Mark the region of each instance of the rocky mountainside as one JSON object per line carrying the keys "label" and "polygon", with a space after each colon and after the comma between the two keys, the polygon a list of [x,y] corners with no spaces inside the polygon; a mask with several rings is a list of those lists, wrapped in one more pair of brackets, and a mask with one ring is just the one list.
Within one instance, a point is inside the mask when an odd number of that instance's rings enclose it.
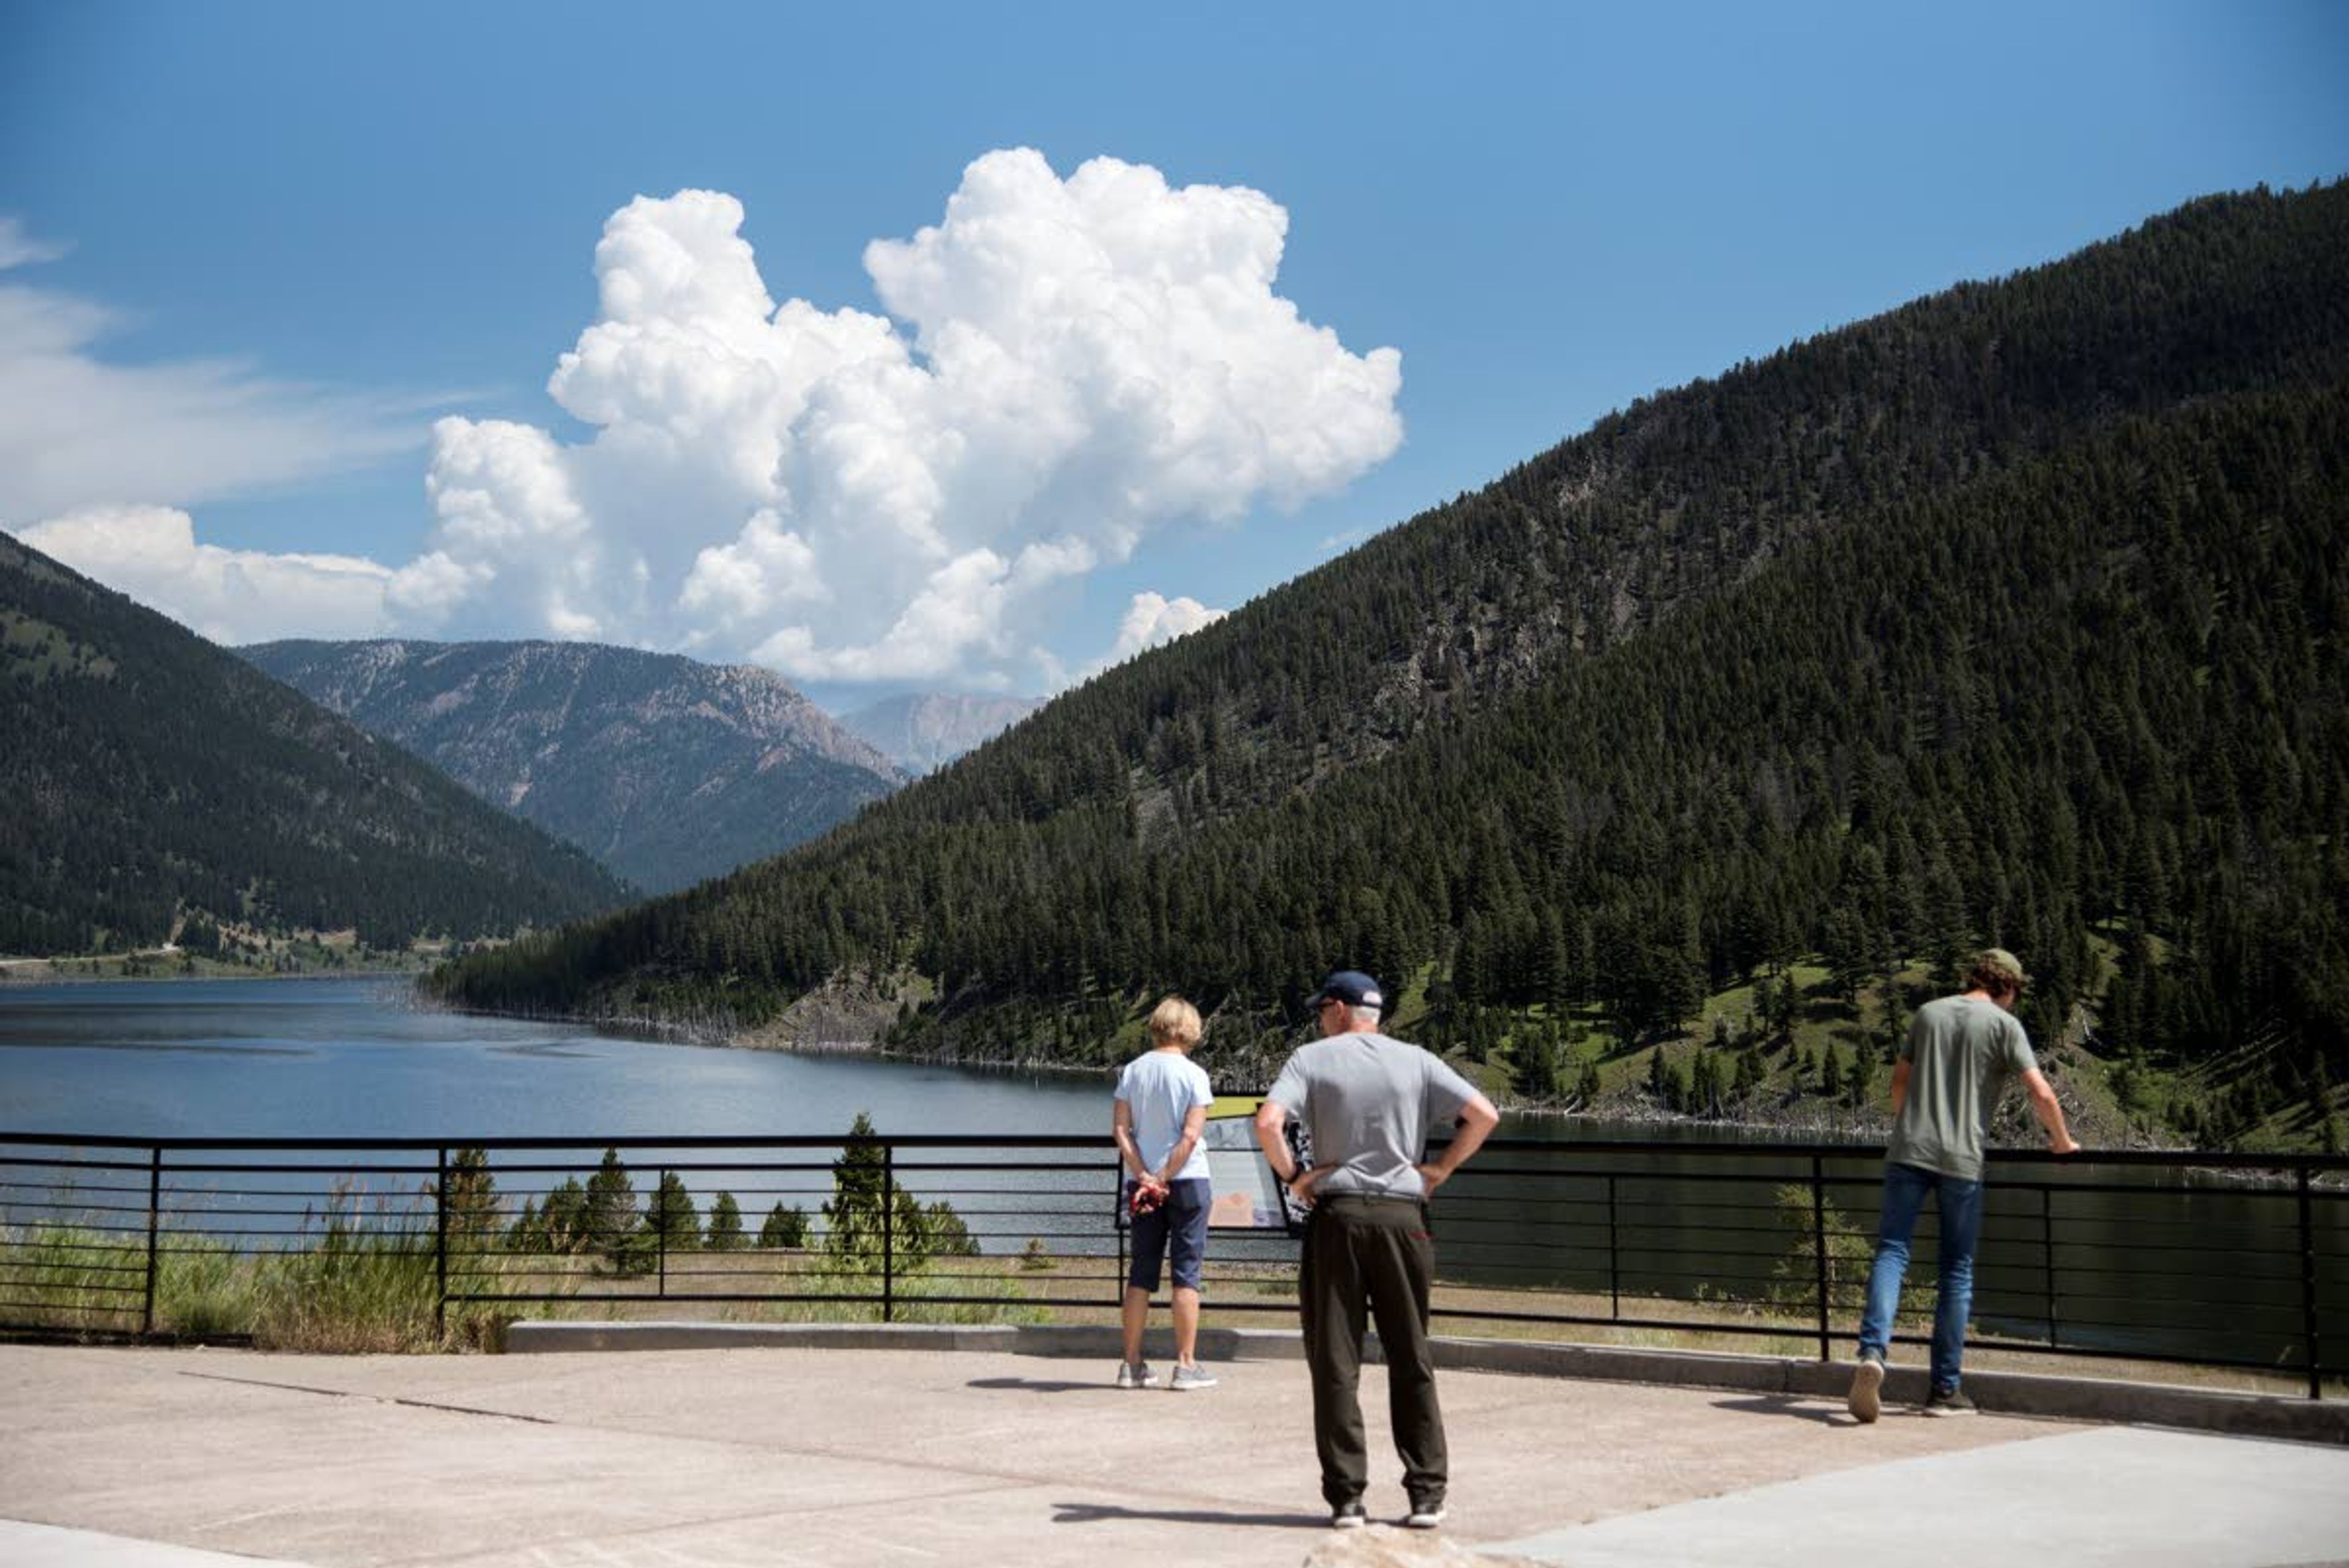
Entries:
{"label": "rocky mountainside", "polygon": [[536,641],[463,643],[381,640],[358,642],[282,641],[239,649],[254,665],[335,711],[425,758],[484,798],[575,845],[647,892],[680,888],[782,851],[823,832],[901,784],[904,775],[885,756],[843,730],[798,691],[769,671],[607,646]]}
{"label": "rocky mountainside", "polygon": [[183,918],[266,932],[355,929],[370,947],[397,948],[419,936],[493,937],[616,906],[623,890],[586,856],[483,804],[423,763],[281,685],[169,619],[0,534],[0,951],[39,955],[130,949],[162,943]]}
{"label": "rocky mountainside", "polygon": [[931,693],[894,697],[840,715],[839,722],[845,730],[866,741],[911,774],[933,772],[1009,728],[1042,704],[1032,699]]}

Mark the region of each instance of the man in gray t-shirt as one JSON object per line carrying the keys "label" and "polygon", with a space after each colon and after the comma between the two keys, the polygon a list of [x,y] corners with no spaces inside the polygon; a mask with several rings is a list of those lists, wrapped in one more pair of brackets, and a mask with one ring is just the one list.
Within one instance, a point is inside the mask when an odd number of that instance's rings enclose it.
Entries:
{"label": "man in gray t-shirt", "polygon": [[2013,954],[1993,947],[1979,954],[1969,970],[1964,992],[1930,1002],[1916,1013],[1894,1070],[1890,1093],[1896,1123],[1889,1145],[1878,1232],[1847,1406],[1857,1420],[1873,1423],[1880,1412],[1880,1388],[1914,1230],[1928,1195],[1936,1198],[1940,1216],[1939,1282],[1926,1415],[1968,1414],[1973,1407],[1959,1388],[1963,1340],[1971,1308],[1972,1262],[1980,1230],[1984,1145],[1992,1119],[2009,1082],[2021,1079],[2055,1153],[2076,1152],[2057,1098],[2038,1066],[2024,1029],[2011,1012],[2027,977]]}
{"label": "man in gray t-shirt", "polygon": [[[1489,1136],[1499,1113],[1474,1085],[1432,1054],[1376,1032],[1383,999],[1374,981],[1357,971],[1338,971],[1312,999],[1323,1038],[1299,1048],[1286,1064],[1256,1117],[1256,1135],[1276,1175],[1311,1210],[1299,1269],[1300,1304],[1324,1495],[1339,1529],[1366,1523],[1367,1445],[1358,1391],[1365,1328],[1374,1319],[1386,1354],[1393,1439],[1403,1463],[1411,1527],[1434,1528],[1444,1515],[1449,1461],[1427,1330],[1434,1268],[1427,1200]],[[1291,1115],[1306,1124],[1317,1165],[1299,1173],[1284,1136]],[[1433,1127],[1458,1127],[1440,1159],[1422,1164],[1418,1156]]]}

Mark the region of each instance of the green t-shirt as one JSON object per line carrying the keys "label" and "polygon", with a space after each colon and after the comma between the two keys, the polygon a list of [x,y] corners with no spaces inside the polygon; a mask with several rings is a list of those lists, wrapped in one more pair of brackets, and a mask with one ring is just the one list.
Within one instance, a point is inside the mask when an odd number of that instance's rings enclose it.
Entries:
{"label": "green t-shirt", "polygon": [[1888,1148],[1888,1159],[1967,1179],[1981,1179],[1990,1122],[2012,1077],[2036,1067],[2035,1056],[2021,1023],[1990,1000],[1960,995],[1940,998],[1918,1009],[1900,1051],[1900,1059],[1912,1064],[1907,1096]]}

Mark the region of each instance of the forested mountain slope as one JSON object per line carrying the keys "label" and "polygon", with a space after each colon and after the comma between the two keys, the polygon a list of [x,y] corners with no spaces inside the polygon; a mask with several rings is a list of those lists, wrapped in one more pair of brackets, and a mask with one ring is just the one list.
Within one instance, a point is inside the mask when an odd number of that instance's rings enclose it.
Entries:
{"label": "forested mountain slope", "polygon": [[1015,732],[816,845],[714,887],[458,968],[443,982],[480,1003],[722,1009],[753,1019],[843,968],[908,965],[939,982],[947,1010],[1033,1043],[1032,1008],[1181,986],[1209,1006],[1278,1013],[1335,961],[1434,980],[1448,1006],[1598,1010],[1624,1041],[1670,1028],[1721,981],[1815,954],[1855,992],[1899,963],[1993,938],[2026,951],[2041,1031],[2096,999],[2113,1047],[2195,1061],[2237,1053],[2251,1074],[2339,1070],[2349,971],[2342,928],[2349,737],[2339,622],[2349,603],[2343,387],[2349,382],[2349,189],[2209,199],[2048,268],[1941,295],[1632,409],[1504,478],[1051,704]]}
{"label": "forested mountain slope", "polygon": [[283,641],[238,649],[245,659],[335,711],[433,763],[481,795],[577,846],[648,892],[670,891],[780,853],[824,831],[904,782],[899,769],[771,672],[616,647],[545,641],[460,643],[381,640],[357,642]]}
{"label": "forested mountain slope", "polygon": [[39,955],[160,944],[185,914],[269,931],[355,929],[368,945],[397,948],[428,932],[466,940],[555,922],[618,905],[624,890],[587,857],[480,802],[430,767],[325,711],[170,620],[0,534],[0,951]]}

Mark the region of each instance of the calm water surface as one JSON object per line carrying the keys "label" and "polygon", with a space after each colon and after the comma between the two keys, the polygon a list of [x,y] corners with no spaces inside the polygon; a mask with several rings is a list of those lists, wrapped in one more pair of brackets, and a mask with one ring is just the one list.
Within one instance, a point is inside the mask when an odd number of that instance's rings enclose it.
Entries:
{"label": "calm water surface", "polygon": [[0,987],[0,1130],[140,1137],[444,1137],[812,1136],[843,1133],[861,1109],[892,1133],[975,1132],[1010,1127],[1035,1133],[1106,1132],[1110,1085],[1104,1080],[694,1045],[552,1023],[481,1018],[415,1008],[404,980],[241,981]]}

